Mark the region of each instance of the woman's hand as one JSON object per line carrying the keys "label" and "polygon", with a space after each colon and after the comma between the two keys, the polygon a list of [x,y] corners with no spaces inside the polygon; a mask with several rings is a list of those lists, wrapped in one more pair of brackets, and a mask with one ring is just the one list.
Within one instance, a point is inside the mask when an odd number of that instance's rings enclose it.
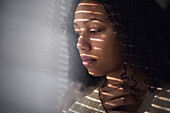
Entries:
{"label": "woman's hand", "polygon": [[107,113],[136,113],[136,112],[139,107],[141,103],[142,102],[140,98],[141,96],[141,92],[138,90],[136,90],[132,92],[134,96],[133,97],[130,93],[130,87],[121,85],[113,85],[109,84],[108,86],[101,88],[100,88],[99,92],[100,90],[100,97],[102,101],[104,107]]}

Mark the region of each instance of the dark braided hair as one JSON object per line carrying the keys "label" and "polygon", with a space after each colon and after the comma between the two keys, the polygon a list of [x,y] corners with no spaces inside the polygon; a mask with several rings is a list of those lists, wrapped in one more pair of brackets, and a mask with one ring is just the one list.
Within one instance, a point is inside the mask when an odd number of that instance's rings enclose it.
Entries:
{"label": "dark braided hair", "polygon": [[[124,43],[116,41],[118,45],[124,48],[123,52],[122,50],[122,55],[130,65],[130,67],[134,69],[134,73],[131,77],[134,82],[132,89],[137,85],[137,83],[134,79],[134,75],[136,70],[136,68],[148,75],[148,79],[145,80],[145,83],[150,85],[151,86],[150,91],[154,91],[159,85],[159,79],[166,81],[170,80],[170,65],[169,61],[170,57],[168,49],[168,45],[169,41],[168,36],[165,32],[164,26],[166,23],[164,20],[164,15],[163,11],[160,7],[156,2],[155,0],[94,0],[101,4],[103,4],[105,8],[109,18],[112,24],[113,24],[114,32],[118,38],[122,38]],[[70,32],[70,27],[72,27],[72,25],[74,14],[71,17],[71,22],[68,23],[72,23],[67,28]],[[75,1],[73,2],[75,2],[75,6],[81,1],[79,0]],[[73,7],[74,12],[76,8],[76,7]],[[95,78],[91,77],[91,80]],[[75,33],[73,36],[75,37]],[[123,80],[123,76],[121,76],[122,78]],[[73,27],[72,30],[73,32]]]}

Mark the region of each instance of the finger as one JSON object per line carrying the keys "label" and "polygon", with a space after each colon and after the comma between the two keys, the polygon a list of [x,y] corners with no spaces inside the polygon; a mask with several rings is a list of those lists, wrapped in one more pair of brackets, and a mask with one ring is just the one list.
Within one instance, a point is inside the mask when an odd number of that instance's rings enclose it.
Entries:
{"label": "finger", "polygon": [[99,89],[99,91],[104,92],[109,92],[118,88],[122,86],[120,85],[113,85],[109,84],[105,87],[103,87]]}
{"label": "finger", "polygon": [[126,96],[130,96],[130,93],[128,92],[118,91],[114,91],[112,92],[108,92],[110,93],[105,92],[101,92],[100,97],[103,102],[110,101],[114,99],[119,98]]}
{"label": "finger", "polygon": [[104,92],[108,92],[112,91],[116,89],[124,90],[125,91],[131,89],[131,87],[126,85],[121,85],[123,84],[116,85],[108,84],[108,85],[99,89],[99,91]]}
{"label": "finger", "polygon": [[110,76],[106,76],[106,79],[109,81],[106,81],[110,84],[114,85],[123,84],[125,82],[120,78]]}
{"label": "finger", "polygon": [[127,112],[133,111],[137,111],[138,107],[139,109],[140,104],[136,105],[138,104],[134,105],[131,105],[121,106],[111,110],[120,111],[129,111]]}
{"label": "finger", "polygon": [[124,91],[128,92],[130,89],[130,87],[129,86],[121,85],[114,86],[110,84],[107,85],[109,86],[104,87],[99,89],[100,92],[105,92],[109,93],[110,92],[114,92],[116,90],[120,91]]}
{"label": "finger", "polygon": [[129,97],[120,97],[122,98],[115,99],[108,102],[106,102],[103,104],[106,109],[113,109],[121,106],[132,105],[138,105],[142,102],[140,100],[135,98]]}
{"label": "finger", "polygon": [[116,89],[123,86],[121,85],[123,84],[115,85],[111,84],[107,84],[107,87],[114,88],[112,89]]}
{"label": "finger", "polygon": [[130,91],[129,90],[131,89],[124,90],[124,88],[122,87],[120,87],[116,89],[109,92],[102,92],[100,93],[100,97],[103,101],[103,102],[112,100],[113,99],[119,98],[123,96],[129,96],[130,95]]}
{"label": "finger", "polygon": [[110,88],[112,87],[106,87],[102,88],[98,91],[100,91],[100,97],[103,102],[105,102],[111,100],[114,96],[115,98],[115,90],[119,88],[119,86],[113,86],[115,87]]}
{"label": "finger", "polygon": [[114,94],[103,92],[102,93],[100,96],[101,99],[103,103],[104,103],[113,99],[114,95]]}

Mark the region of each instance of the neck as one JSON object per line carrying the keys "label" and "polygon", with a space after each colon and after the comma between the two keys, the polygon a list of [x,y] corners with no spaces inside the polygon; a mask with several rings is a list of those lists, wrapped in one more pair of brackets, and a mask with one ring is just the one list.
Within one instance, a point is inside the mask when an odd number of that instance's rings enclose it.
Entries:
{"label": "neck", "polygon": [[[145,74],[138,70],[137,69],[135,74],[135,70],[131,68],[127,63],[126,65],[126,75],[124,75],[124,77],[128,77],[129,79],[127,84],[130,86],[134,85],[134,80],[135,80],[137,82],[137,86],[136,87],[142,90],[144,90],[148,89],[148,87],[144,82],[144,81],[147,77]],[[124,66],[122,66],[119,70],[112,72],[106,75],[106,79],[105,86],[107,86],[111,84],[112,85],[117,85],[124,84],[125,79],[124,81],[121,77],[121,75],[124,71]],[[132,77],[132,74],[134,74],[134,79],[133,81]]]}

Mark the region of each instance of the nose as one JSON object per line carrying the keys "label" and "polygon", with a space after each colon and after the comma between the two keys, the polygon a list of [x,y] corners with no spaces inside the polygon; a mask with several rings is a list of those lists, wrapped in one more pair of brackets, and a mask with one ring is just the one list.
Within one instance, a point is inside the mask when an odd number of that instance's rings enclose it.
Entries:
{"label": "nose", "polygon": [[79,51],[84,52],[90,51],[91,47],[91,46],[88,39],[90,39],[84,34],[85,35],[81,34],[79,38],[77,43],[77,47]]}

